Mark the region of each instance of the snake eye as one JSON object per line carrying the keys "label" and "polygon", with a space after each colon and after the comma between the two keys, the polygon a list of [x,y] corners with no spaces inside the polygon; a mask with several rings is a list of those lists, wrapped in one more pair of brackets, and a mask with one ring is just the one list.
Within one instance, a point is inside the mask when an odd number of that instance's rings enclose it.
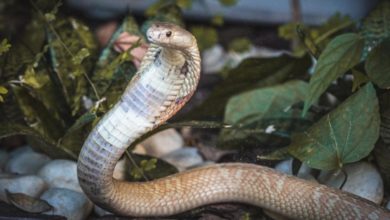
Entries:
{"label": "snake eye", "polygon": [[169,37],[173,34],[171,33],[173,32],[169,31],[167,33],[166,31],[166,36]]}

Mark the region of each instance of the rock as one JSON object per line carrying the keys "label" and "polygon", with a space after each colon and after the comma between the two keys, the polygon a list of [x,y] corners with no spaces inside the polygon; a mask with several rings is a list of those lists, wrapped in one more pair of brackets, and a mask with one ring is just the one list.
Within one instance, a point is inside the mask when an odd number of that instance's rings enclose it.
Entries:
{"label": "rock", "polygon": [[[384,188],[382,179],[379,173],[375,167],[371,164],[366,162],[356,162],[358,163],[349,164],[344,167],[345,172],[346,172],[348,177],[342,189],[343,190],[354,194],[367,199],[375,203],[380,204],[383,198],[384,192]],[[344,172],[338,171],[328,171],[326,172],[322,171],[319,176],[319,181],[324,184],[332,187],[339,188],[342,184],[345,178]]]}
{"label": "rock", "polygon": [[390,201],[388,201],[386,205],[386,209],[390,210]]}
{"label": "rock", "polygon": [[212,47],[203,51],[202,56],[202,61],[203,59],[202,66],[202,71],[205,73],[216,73],[222,70],[225,65],[226,60],[226,56],[225,52],[223,48],[220,44],[217,44]]}
{"label": "rock", "polygon": [[31,147],[26,145],[26,146],[21,147],[17,148],[14,150],[10,152],[9,157],[10,158],[12,158],[20,154],[27,152],[33,152],[33,149]]}
{"label": "rock", "polygon": [[0,179],[0,200],[7,202],[6,197],[5,190],[7,190],[12,193],[22,193],[30,196],[35,197],[39,196],[47,187],[45,181],[41,178],[37,176],[33,175],[28,175],[24,176],[4,177]]}
{"label": "rock", "polygon": [[8,151],[0,150],[0,171],[1,173],[4,169],[4,167],[7,162],[9,156],[7,152]]}
{"label": "rock", "polygon": [[[293,175],[292,166],[293,159],[288,159],[278,163],[275,167],[275,169],[281,172],[286,174]],[[311,174],[311,168],[309,167],[304,163],[303,162],[297,174],[297,177],[301,177],[300,178],[312,181],[316,181],[314,177]]]}
{"label": "rock", "polygon": [[34,174],[45,164],[51,160],[48,156],[32,151],[29,150],[29,148],[23,148],[25,149],[15,150],[18,152],[12,152],[9,159],[6,164],[5,169],[6,172],[17,174]]}
{"label": "rock", "polygon": [[126,178],[126,168],[127,162],[126,164],[126,159],[122,159],[118,161],[114,169],[113,177],[116,179],[121,180],[125,180]]}
{"label": "rock", "polygon": [[53,160],[46,164],[39,170],[37,174],[46,181],[50,188],[66,188],[75,191],[79,192],[83,192],[79,184],[77,176],[77,165],[74,161],[58,159],[57,160]]}
{"label": "rock", "polygon": [[110,215],[114,215],[114,214],[96,205],[94,205],[94,213],[101,217],[103,216]]}
{"label": "rock", "polygon": [[145,151],[147,155],[159,158],[184,146],[184,141],[180,134],[174,129],[169,129],[162,131],[148,138],[140,144],[145,147]]}
{"label": "rock", "polygon": [[64,216],[68,219],[75,220],[81,220],[85,219],[89,215],[92,210],[93,204],[83,193],[77,192],[69,189],[61,188],[51,188],[45,192],[41,197],[41,199],[46,200],[52,207],[53,205],[53,210],[45,213],[46,214],[59,215]]}
{"label": "rock", "polygon": [[185,147],[180,149],[179,149],[172,152],[162,157],[161,159],[175,166],[180,171],[186,170],[187,169],[191,167],[198,166],[203,163],[203,159],[196,148],[190,147]]}

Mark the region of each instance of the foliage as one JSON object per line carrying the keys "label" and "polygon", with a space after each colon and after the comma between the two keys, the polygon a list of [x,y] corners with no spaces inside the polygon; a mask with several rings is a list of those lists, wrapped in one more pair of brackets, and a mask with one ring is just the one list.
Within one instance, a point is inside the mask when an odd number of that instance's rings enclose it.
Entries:
{"label": "foliage", "polygon": [[297,23],[290,23],[282,25],[278,28],[278,33],[281,38],[288,40],[296,40],[300,39],[299,43],[293,50],[294,54],[301,56],[306,52],[306,48],[312,51],[316,54],[320,52],[319,50],[325,46],[328,42],[332,36],[350,27],[354,24],[351,18],[347,16],[342,16],[341,14],[337,13],[329,18],[327,22],[320,26],[316,27],[309,27],[303,24]]}
{"label": "foliage", "polygon": [[[106,49],[99,55],[98,46],[90,29],[78,19],[63,16],[60,9],[61,2],[47,2],[43,0],[29,2],[33,9],[31,22],[26,26],[26,34],[22,34],[23,39],[11,39],[13,46],[9,48],[8,41],[4,40],[2,44],[3,51],[10,50],[3,55],[1,77],[2,86],[0,90],[1,99],[7,91],[6,87],[11,87],[11,93],[7,99],[7,105],[0,106],[1,112],[9,112],[8,106],[16,106],[24,119],[22,122],[18,115],[2,120],[0,137],[5,137],[13,135],[26,135],[32,146],[55,158],[62,157],[76,159],[81,146],[90,130],[100,117],[110,107],[101,98],[112,103],[121,95],[117,91],[124,88],[135,72],[130,56],[125,52],[121,54],[115,52],[112,48],[115,39],[121,32],[140,33],[132,18],[124,19],[123,24]],[[92,102],[92,108],[87,106],[86,102]],[[99,86],[98,81],[107,86]],[[112,62],[115,66],[106,65]]]}
{"label": "foliage", "polygon": [[1,86],[0,87],[0,102],[4,102],[4,97],[2,97],[8,93],[8,91],[5,87]]}
{"label": "foliage", "polygon": [[215,29],[211,27],[201,26],[195,26],[191,28],[191,31],[197,39],[198,43],[199,50],[203,51],[204,50],[209,48],[216,44],[218,41],[218,34],[216,30]]}
{"label": "foliage", "polygon": [[355,162],[368,155],[374,147],[379,135],[379,111],[378,100],[376,96],[374,87],[369,83],[331,112],[323,117],[306,131],[299,134],[293,137],[291,145],[289,147],[289,152],[301,160],[306,162],[310,166],[315,168],[328,170],[341,168],[347,163]]}
{"label": "foliage", "polygon": [[390,62],[389,64],[390,56],[390,37],[385,39],[374,48],[372,50],[368,55],[365,65],[365,69],[370,80],[374,82],[377,85],[382,88],[390,88]]}
{"label": "foliage", "polygon": [[365,40],[365,44],[363,53],[361,58],[365,59],[370,51],[380,43],[383,39],[390,37],[390,16],[389,18],[390,10],[390,2],[385,0],[381,0],[378,4],[371,12],[363,21],[363,24],[361,29],[361,33]]}
{"label": "foliage", "polygon": [[314,75],[311,77],[309,85],[309,91],[306,99],[304,108],[303,113],[305,114],[309,107],[326,89],[329,85],[341,75],[356,65],[360,60],[361,54],[363,47],[363,39],[359,35],[352,33],[343,34],[336,37],[329,43],[319,57],[318,62],[315,68]]}
{"label": "foliage", "polygon": [[10,49],[11,45],[8,41],[7,39],[3,39],[0,44],[0,56],[5,53]]}
{"label": "foliage", "polygon": [[239,52],[244,52],[249,50],[251,45],[252,45],[251,41],[247,38],[243,37],[239,38],[234,39],[230,44],[229,42],[229,50]]}
{"label": "foliage", "polygon": [[263,87],[275,85],[296,78],[304,77],[311,63],[309,57],[305,56],[301,58],[296,58],[285,55],[282,56],[273,58],[250,58],[245,60],[237,67],[229,71],[224,81],[219,84],[205,101],[200,105],[192,110],[186,118],[197,119],[218,119],[222,118],[226,104],[231,97],[245,91]]}
{"label": "foliage", "polygon": [[[376,89],[373,85],[388,89],[388,76],[389,72],[388,39],[386,35],[389,13],[384,9],[377,9],[388,3],[381,3],[365,20],[363,27],[359,30],[350,18],[338,14],[329,19],[325,24],[318,27],[310,27],[294,24],[283,26],[279,29],[279,33],[283,38],[291,40],[299,39],[300,43],[294,48],[295,54],[301,57],[308,53],[318,59],[308,85],[299,86],[292,81],[277,80],[266,86],[253,86],[267,81],[263,78],[259,77],[261,68],[275,77],[278,69],[287,65],[275,64],[279,68],[269,69],[261,66],[260,62],[248,66],[250,59],[244,60],[239,67],[231,71],[228,78],[220,84],[203,104],[192,112],[195,116],[219,116],[224,109],[224,122],[232,127],[221,130],[218,146],[226,148],[264,147],[281,148],[273,152],[270,156],[258,155],[258,158],[282,158],[289,154],[312,167],[320,169],[340,169],[346,164],[360,160],[371,153],[379,137],[379,109]],[[349,91],[347,95],[348,99],[336,96],[342,103],[338,106],[327,106],[322,102],[317,102],[324,93],[333,93],[337,89]],[[368,39],[370,41],[375,34],[381,40],[364,56]],[[346,74],[353,76],[353,87],[347,88],[342,87],[346,78],[339,78]],[[307,71],[308,67],[299,63],[300,73]],[[327,111],[313,111],[318,107],[327,109]],[[250,74],[251,78],[246,79],[244,74]],[[272,67],[271,60],[267,60],[267,64]],[[307,115],[304,119],[299,115],[303,113]],[[304,100],[303,110],[299,108]],[[233,78],[235,83],[229,83]],[[296,93],[300,95],[293,98]]]}

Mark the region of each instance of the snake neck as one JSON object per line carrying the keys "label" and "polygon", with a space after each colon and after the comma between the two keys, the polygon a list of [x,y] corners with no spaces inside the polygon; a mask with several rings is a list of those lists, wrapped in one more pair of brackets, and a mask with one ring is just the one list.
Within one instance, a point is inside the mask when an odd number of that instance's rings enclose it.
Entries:
{"label": "snake neck", "polygon": [[116,181],[112,177],[117,162],[122,156],[126,149],[131,143],[142,135],[164,122],[179,110],[189,98],[192,94],[198,82],[200,60],[197,48],[189,48],[185,50],[179,50],[157,47],[154,44],[144,59],[147,63],[141,67],[139,71],[129,84],[118,102],[100,121],[87,138],[80,152],[78,163],[78,176],[80,185],[89,198],[102,207],[115,211],[110,208],[113,198],[117,197],[118,191],[115,186]]}

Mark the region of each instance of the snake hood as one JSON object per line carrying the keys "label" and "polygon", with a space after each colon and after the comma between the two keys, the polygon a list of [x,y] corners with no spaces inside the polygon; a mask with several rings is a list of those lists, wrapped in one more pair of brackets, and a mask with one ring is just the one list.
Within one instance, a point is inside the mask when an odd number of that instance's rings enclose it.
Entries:
{"label": "snake hood", "polygon": [[194,36],[189,32],[175,25],[169,23],[157,22],[151,25],[146,34],[148,41],[149,41],[162,47],[176,49],[180,50],[181,49],[186,49],[192,47],[196,44],[196,40]]}

